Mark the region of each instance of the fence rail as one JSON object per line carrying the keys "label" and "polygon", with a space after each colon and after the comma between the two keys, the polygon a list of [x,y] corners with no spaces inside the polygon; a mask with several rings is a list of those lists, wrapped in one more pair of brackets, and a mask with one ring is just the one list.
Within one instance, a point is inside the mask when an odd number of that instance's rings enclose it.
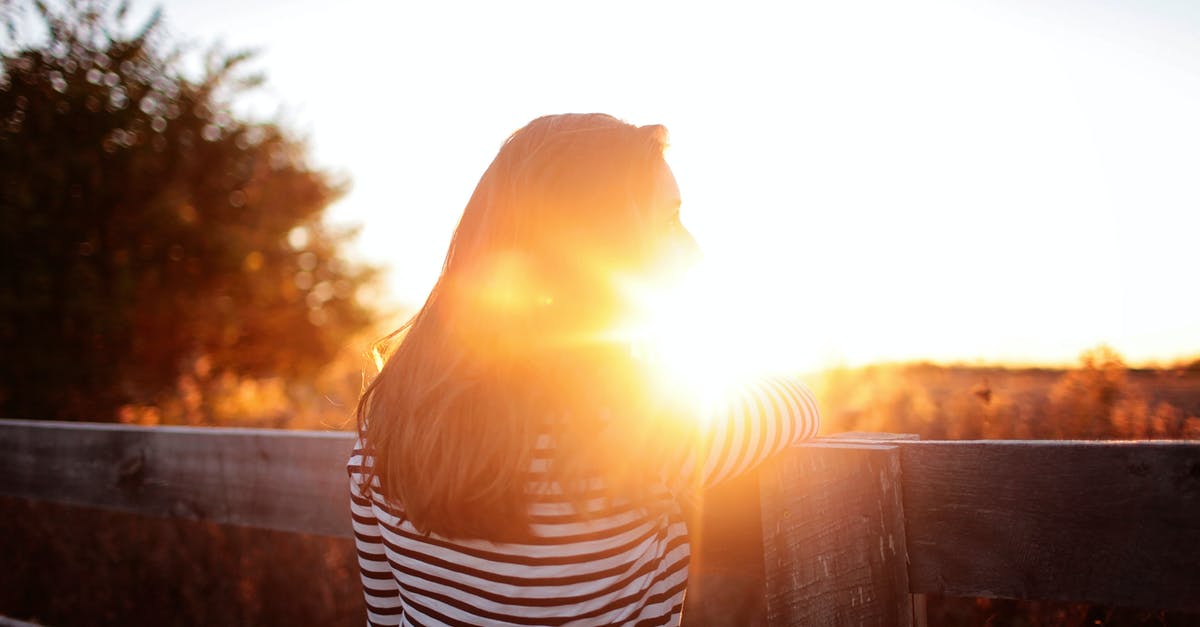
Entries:
{"label": "fence rail", "polygon": [[908,593],[937,593],[954,596],[1080,601],[1122,606],[1200,611],[1200,442],[1000,441],[819,441],[795,449],[761,472],[763,521],[769,615],[773,623],[796,624],[813,615],[833,624],[907,624]]}
{"label": "fence rail", "polygon": [[[754,538],[751,549],[728,559],[756,562],[743,571],[753,580],[770,624],[910,624],[921,617],[911,595],[934,592],[950,595],[1077,601],[1200,612],[1200,442],[990,441],[919,441],[883,434],[857,434],[847,437],[820,439],[794,448],[758,472],[761,493],[735,497],[762,509],[760,516],[737,515],[728,508],[713,519]],[[344,464],[354,439],[348,433],[111,425],[31,421],[0,421],[0,495],[146,514],[332,536],[349,536]]]}
{"label": "fence rail", "polygon": [[253,429],[157,427],[42,421],[0,421],[0,494],[156,516],[172,517],[321,535],[350,536],[346,465],[354,441],[350,433]]}

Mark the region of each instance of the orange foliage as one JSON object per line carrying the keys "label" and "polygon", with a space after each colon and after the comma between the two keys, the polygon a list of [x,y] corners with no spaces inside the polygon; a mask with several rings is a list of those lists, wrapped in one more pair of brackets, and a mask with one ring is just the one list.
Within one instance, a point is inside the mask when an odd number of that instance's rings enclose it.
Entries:
{"label": "orange foliage", "polygon": [[229,370],[214,371],[207,356],[197,356],[177,379],[174,393],[155,404],[127,404],[118,409],[118,420],[124,423],[144,425],[177,425],[326,430],[331,429],[345,430],[354,428],[354,408],[363,385],[363,377],[376,369],[367,354],[373,330],[362,334],[343,348],[334,360],[308,378],[262,377],[240,376]]}
{"label": "orange foliage", "polygon": [[1078,367],[1066,370],[939,366],[930,364],[875,365],[856,369],[838,368],[825,371],[816,380],[815,389],[826,416],[826,431],[875,431],[918,434],[924,439],[1093,439],[1200,438],[1200,371],[1184,367],[1163,369],[1130,369],[1118,353],[1103,346],[1083,353]]}

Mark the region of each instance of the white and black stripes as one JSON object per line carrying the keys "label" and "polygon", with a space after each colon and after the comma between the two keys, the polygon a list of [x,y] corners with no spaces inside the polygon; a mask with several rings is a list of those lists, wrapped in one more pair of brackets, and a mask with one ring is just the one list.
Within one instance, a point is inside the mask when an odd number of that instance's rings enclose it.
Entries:
{"label": "white and black stripes", "polygon": [[[435,626],[440,625],[679,625],[691,548],[684,519],[664,485],[658,493],[664,504],[653,517],[625,502],[598,498],[587,501],[588,517],[577,514],[570,499],[553,490],[539,494],[529,506],[535,540],[525,544],[503,544],[480,540],[451,540],[418,532],[403,516],[403,511],[363,492],[363,466],[373,462],[360,445],[349,460],[352,517],[369,625]],[[710,486],[740,474],[791,443],[816,435],[819,418],[815,400],[803,384],[779,379],[765,379],[747,388],[713,419],[706,446],[684,462],[681,472],[688,475],[700,468],[702,485]]]}

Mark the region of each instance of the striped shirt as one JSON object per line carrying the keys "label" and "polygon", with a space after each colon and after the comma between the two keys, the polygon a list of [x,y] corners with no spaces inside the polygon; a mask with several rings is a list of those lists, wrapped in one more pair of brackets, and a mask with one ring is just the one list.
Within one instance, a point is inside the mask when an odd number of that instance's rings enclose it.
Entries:
{"label": "striped shirt", "polygon": [[[377,491],[364,491],[363,468],[374,462],[359,443],[349,461],[352,518],[369,625],[638,625],[679,625],[687,581],[690,545],[683,514],[665,484],[652,490],[652,497],[664,500],[662,508],[640,508],[619,499],[604,499],[603,484],[596,480],[585,496],[590,517],[580,516],[570,498],[556,489],[533,496],[530,511],[534,540],[527,545],[447,538],[419,533],[397,508],[385,502]],[[711,445],[684,463],[683,473],[701,472],[703,485],[710,486],[744,472],[786,446],[816,434],[820,417],[814,398],[801,383],[779,379],[765,379],[748,388],[710,421]],[[545,463],[549,445],[542,439],[534,464]]]}

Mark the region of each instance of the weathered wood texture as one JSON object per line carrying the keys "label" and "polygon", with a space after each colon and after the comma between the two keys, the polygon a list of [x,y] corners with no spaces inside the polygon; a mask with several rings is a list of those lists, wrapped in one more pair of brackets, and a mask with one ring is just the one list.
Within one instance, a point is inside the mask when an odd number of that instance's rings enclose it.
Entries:
{"label": "weathered wood texture", "polygon": [[912,609],[907,576],[899,449],[894,444],[842,443],[827,441],[796,446],[760,471],[768,621],[772,625],[912,625]]}
{"label": "weathered wood texture", "polygon": [[750,472],[719,485],[705,492],[690,515],[688,523],[692,549],[688,587],[682,621],[683,627],[758,627],[767,625],[763,547],[761,536],[759,481],[758,472]]}
{"label": "weathered wood texture", "polygon": [[1083,601],[1122,606],[1200,611],[1200,442],[965,441],[961,442],[925,442],[899,443],[904,477],[903,490],[912,591],[964,596]]}
{"label": "weathered wood texture", "polygon": [[0,494],[138,513],[323,535],[348,536],[350,532],[345,464],[353,445],[352,433],[172,427],[148,428],[118,425],[37,421],[0,421]]}
{"label": "weathered wood texture", "polygon": [[0,616],[0,627],[40,627],[36,624],[18,620],[2,616]]}
{"label": "weathered wood texture", "polygon": [[[892,438],[877,445],[873,434],[846,434],[846,441],[816,441],[791,450],[761,471],[763,554],[751,546],[754,503],[743,486],[711,499],[697,534],[696,607],[742,607],[727,614],[757,621],[763,609],[751,588],[764,576],[776,623],[903,624],[911,602],[906,592],[1091,602],[1125,606],[1200,611],[1200,442],[923,442]],[[349,433],[168,427],[154,428],[78,423],[0,421],[0,494],[153,515],[335,536],[349,536],[344,464],[354,437]],[[893,618],[877,609],[894,602]]]}
{"label": "weathered wood texture", "polygon": [[[352,434],[273,430],[154,427],[42,421],[0,421],[0,494],[163,517],[175,517],[278,530],[349,537],[347,481],[344,466],[352,444]],[[693,514],[695,560],[688,595],[688,624],[705,627],[762,625],[765,621],[757,478],[751,473],[710,492],[700,509]]]}

